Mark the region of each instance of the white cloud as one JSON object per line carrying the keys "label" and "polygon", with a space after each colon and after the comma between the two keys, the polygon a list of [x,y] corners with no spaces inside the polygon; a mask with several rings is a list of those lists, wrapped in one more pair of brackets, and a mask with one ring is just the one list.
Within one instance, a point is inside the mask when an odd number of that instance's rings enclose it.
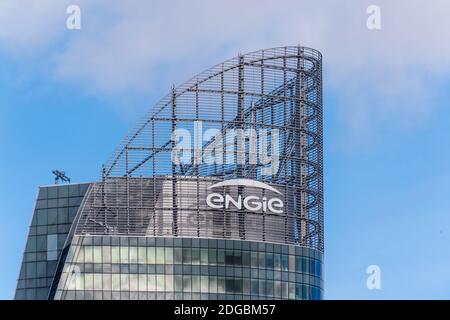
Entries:
{"label": "white cloud", "polygon": [[[0,2],[0,39],[4,48],[16,48],[28,52],[46,52],[38,57],[53,60],[54,69],[50,71],[60,80],[79,82],[87,89],[109,95],[119,95],[134,92],[144,92],[155,86],[162,97],[173,82],[178,83],[222,60],[240,53],[273,46],[301,44],[319,49],[324,55],[327,88],[335,97],[342,117],[350,127],[359,130],[376,125],[377,121],[399,121],[409,126],[421,120],[429,112],[427,103],[436,93],[427,79],[450,71],[450,43],[448,39],[450,27],[450,2],[443,0],[420,1],[416,0],[385,0],[363,1],[359,0],[319,1],[286,0],[282,1],[241,0],[217,1],[111,1],[101,0],[94,2],[85,0],[75,1],[82,9],[82,31],[65,30],[65,8],[70,2],[57,0],[51,1],[7,0]],[[366,29],[366,9],[371,3],[381,7],[382,28],[379,32]],[[52,49],[56,40],[61,43],[57,50]]]}

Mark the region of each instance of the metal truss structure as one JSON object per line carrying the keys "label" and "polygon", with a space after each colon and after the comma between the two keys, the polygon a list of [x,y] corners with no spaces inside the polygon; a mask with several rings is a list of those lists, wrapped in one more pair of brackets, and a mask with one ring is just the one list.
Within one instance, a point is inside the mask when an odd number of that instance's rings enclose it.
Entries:
{"label": "metal truss structure", "polygon": [[[303,46],[273,48],[238,56],[206,70],[180,86],[175,88],[157,104],[125,138],[103,168],[100,181],[92,186],[81,209],[75,232],[80,235],[95,234],[218,238],[261,241],[299,245],[323,251],[322,83],[322,57],[318,51]],[[207,156],[201,151],[218,142],[218,135],[195,138],[202,148],[193,148],[188,156],[191,161],[181,162],[173,158],[177,142],[176,130],[183,129],[193,132],[200,121],[203,132],[212,129],[221,134],[231,129],[250,130],[267,130],[269,138],[276,129],[278,133],[279,166],[274,174],[264,174],[264,164],[250,163],[251,152],[238,153],[239,139],[221,142],[224,161],[207,162],[195,160]],[[285,206],[284,214],[249,213],[242,210],[214,210],[205,206],[205,198],[209,186],[216,182],[236,178],[245,178],[261,181],[274,187],[282,193]],[[227,192],[238,194],[261,194],[261,190],[227,188]],[[235,151],[232,162],[225,160],[225,148],[231,144]],[[243,147],[251,148],[247,137],[242,143]],[[269,142],[266,148],[273,150]]]}

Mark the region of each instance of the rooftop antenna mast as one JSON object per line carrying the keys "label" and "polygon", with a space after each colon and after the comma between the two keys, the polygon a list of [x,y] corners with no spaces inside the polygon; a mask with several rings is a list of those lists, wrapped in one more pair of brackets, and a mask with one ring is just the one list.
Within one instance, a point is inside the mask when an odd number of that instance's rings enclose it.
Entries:
{"label": "rooftop antenna mast", "polygon": [[66,175],[64,171],[54,170],[52,172],[55,176],[55,184],[59,184],[59,181],[70,183],[70,178],[66,176]]}

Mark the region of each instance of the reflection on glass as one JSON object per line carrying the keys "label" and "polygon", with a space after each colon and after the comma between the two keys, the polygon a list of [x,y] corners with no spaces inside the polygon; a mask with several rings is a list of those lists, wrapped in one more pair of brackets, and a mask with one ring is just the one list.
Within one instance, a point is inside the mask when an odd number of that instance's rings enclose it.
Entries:
{"label": "reflection on glass", "polygon": [[121,247],[120,248],[120,263],[128,263],[129,261],[129,257],[128,253],[129,253],[128,247],[123,246]]}
{"label": "reflection on glass", "polygon": [[114,246],[111,251],[112,255],[112,263],[120,263],[120,247]]}
{"label": "reflection on glass", "polygon": [[101,247],[102,262],[105,263],[111,263],[111,247],[109,246],[103,246],[105,247]]}
{"label": "reflection on glass", "polygon": [[104,274],[102,275],[103,281],[103,289],[106,290],[111,290],[112,288],[111,278],[111,274]]}
{"label": "reflection on glass", "polygon": [[156,291],[161,292],[163,292],[165,287],[165,280],[164,275],[157,275],[156,278]]}
{"label": "reflection on glass", "polygon": [[164,258],[165,254],[164,251],[164,247],[157,247],[156,250],[156,263],[159,264],[164,264]]}
{"label": "reflection on glass", "polygon": [[148,280],[147,279],[147,275],[145,274],[139,274],[138,277],[138,286],[139,286],[138,290],[141,292],[146,292],[147,290],[147,284]]}
{"label": "reflection on glass", "polygon": [[138,276],[135,274],[131,274],[129,275],[130,287],[130,291],[138,291]]}
{"label": "reflection on glass", "polygon": [[170,248],[166,247],[165,250],[165,263],[168,264],[173,264],[173,248]]}
{"label": "reflection on glass", "polygon": [[129,291],[129,275],[127,274],[121,274],[120,276],[120,280],[121,290],[124,291]]}
{"label": "reflection on glass", "polygon": [[170,291],[170,292],[174,291],[174,280],[173,275],[166,275],[165,278],[165,291]]}
{"label": "reflection on glass", "polygon": [[112,274],[112,290],[115,291],[120,291],[120,275],[118,274]]}
{"label": "reflection on glass", "polygon": [[147,247],[147,260],[148,264],[155,264],[156,261],[155,256],[155,248],[153,247]]}
{"label": "reflection on glass", "polygon": [[152,292],[156,291],[156,279],[155,275],[148,275],[148,291]]}
{"label": "reflection on glass", "polygon": [[130,263],[137,263],[138,261],[137,247],[130,247],[129,250],[129,258]]}
{"label": "reflection on glass", "polygon": [[183,292],[191,292],[191,276],[183,276]]}
{"label": "reflection on glass", "polygon": [[84,262],[87,263],[92,263],[93,261],[92,247],[90,246],[84,246]]}
{"label": "reflection on glass", "polygon": [[93,289],[96,290],[102,290],[102,274],[98,273],[96,273],[92,276],[94,277],[94,284]]}
{"label": "reflection on glass", "polygon": [[138,263],[141,264],[146,264],[147,262],[147,251],[145,247],[139,247],[138,250]]}

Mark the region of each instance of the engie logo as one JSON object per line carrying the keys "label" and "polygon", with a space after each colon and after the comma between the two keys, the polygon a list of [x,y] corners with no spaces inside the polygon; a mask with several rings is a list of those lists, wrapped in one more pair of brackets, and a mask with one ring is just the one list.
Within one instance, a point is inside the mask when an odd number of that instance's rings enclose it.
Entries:
{"label": "engie logo", "polygon": [[[214,209],[229,209],[231,205],[239,210],[243,207],[248,210],[254,212],[262,211],[263,212],[271,212],[277,214],[282,214],[284,205],[283,201],[277,197],[273,197],[269,199],[265,196],[249,195],[243,198],[242,195],[238,195],[236,200],[229,194],[212,193],[207,196],[206,202],[208,206]],[[217,183],[207,188],[212,189],[227,186],[244,186],[268,190],[277,194],[281,194],[278,190],[271,186],[258,181],[247,179],[234,179]]]}

